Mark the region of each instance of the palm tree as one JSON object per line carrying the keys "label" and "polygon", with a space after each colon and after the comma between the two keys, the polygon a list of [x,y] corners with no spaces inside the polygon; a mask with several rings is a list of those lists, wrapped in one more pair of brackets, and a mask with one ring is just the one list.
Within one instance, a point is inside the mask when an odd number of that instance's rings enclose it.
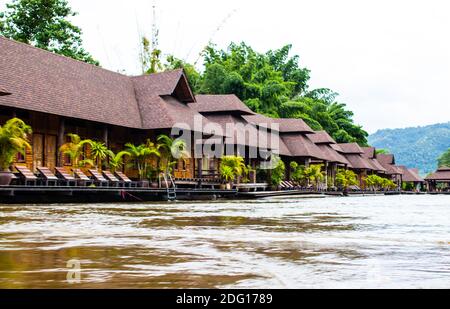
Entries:
{"label": "palm tree", "polygon": [[32,133],[32,129],[23,121],[17,118],[14,118],[7,121],[4,126],[0,126],[0,171],[8,172],[10,167],[14,160],[15,156],[19,153],[24,154],[26,149],[32,149],[28,141],[27,136]]}
{"label": "palm tree", "polygon": [[109,159],[109,167],[112,173],[114,173],[119,169],[123,167],[124,161],[124,157],[127,156],[131,156],[131,154],[127,151],[122,151],[116,154],[112,151],[110,150],[108,151]]}
{"label": "palm tree", "polygon": [[350,186],[357,185],[358,183],[356,174],[352,171],[350,170],[346,170],[340,169],[342,170],[338,170],[338,172],[336,175],[336,183],[346,192]]}
{"label": "palm tree", "polygon": [[305,173],[310,181],[311,181],[315,184],[316,188],[317,190],[321,181],[322,182],[323,181],[325,177],[323,171],[322,173],[322,169],[323,165],[319,164],[315,165],[312,165],[305,169]]}
{"label": "palm tree", "polygon": [[67,155],[71,159],[72,167],[76,168],[80,166],[80,164],[84,163],[88,163],[93,165],[91,160],[87,159],[80,162],[80,158],[84,153],[84,147],[87,145],[92,146],[93,141],[88,139],[82,140],[79,135],[75,134],[67,134],[71,141],[61,146],[59,150],[61,154]]}
{"label": "palm tree", "polygon": [[244,158],[240,157],[232,156],[225,156],[221,158],[221,166],[226,166],[230,167],[235,176],[239,177],[247,173],[247,167],[245,164]]}
{"label": "palm tree", "polygon": [[134,167],[137,168],[139,175],[141,181],[144,180],[147,170],[148,170],[149,160],[152,156],[160,157],[161,155],[159,151],[156,147],[151,147],[145,144],[142,144],[138,146],[129,143],[125,145],[127,147],[126,151],[132,159],[134,164]]}
{"label": "palm tree", "polygon": [[157,140],[158,144],[157,149],[161,149],[162,164],[162,168],[168,176],[171,172],[171,167],[175,165],[178,159],[182,159],[184,160],[190,158],[190,154],[187,150],[187,146],[186,142],[180,139],[174,139],[168,136],[163,134],[163,135],[158,136]]}
{"label": "palm tree", "polygon": [[91,147],[91,155],[93,162],[95,162],[98,169],[102,169],[102,161],[106,159],[110,154],[110,151],[105,144],[105,143],[94,141],[92,141],[90,145]]}

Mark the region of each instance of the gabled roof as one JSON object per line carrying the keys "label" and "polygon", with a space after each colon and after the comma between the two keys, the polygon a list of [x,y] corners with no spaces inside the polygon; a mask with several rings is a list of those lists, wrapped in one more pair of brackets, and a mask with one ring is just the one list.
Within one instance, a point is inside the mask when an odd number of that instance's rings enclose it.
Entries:
{"label": "gabled roof", "polygon": [[271,118],[263,115],[257,114],[252,115],[247,115],[243,117],[246,121],[257,126],[265,128],[272,129],[274,123],[279,127],[279,132],[286,133],[312,133],[313,131],[302,119],[282,118]]}
{"label": "gabled roof", "polygon": [[331,161],[333,159],[321,151],[319,147],[312,142],[306,135],[299,133],[289,133],[287,134],[281,134],[281,138],[284,142],[290,152],[292,157],[296,157],[311,158],[321,160]]}
{"label": "gabled roof", "polygon": [[[26,110],[50,114],[137,129],[162,129],[171,128],[178,119],[176,113],[184,112],[189,117],[195,115],[194,111],[188,109],[185,103],[196,102],[182,70],[178,70],[145,76],[131,77],[114,72],[21,43],[0,37],[0,82],[12,95],[0,97],[0,105]],[[167,103],[167,95],[177,99]]]}
{"label": "gabled roof", "polygon": [[327,144],[331,145],[332,144],[336,144],[336,141],[325,131],[317,131],[313,133],[315,134],[311,134],[307,136],[316,144]]}
{"label": "gabled roof", "polygon": [[379,172],[384,173],[388,172],[386,170],[377,159],[376,148],[374,147],[364,147],[362,148],[364,152],[363,156],[369,163],[372,167],[373,170]]}
{"label": "gabled roof", "polygon": [[402,170],[403,174],[402,175],[402,181],[405,182],[424,182],[424,179],[421,178],[415,171],[415,170],[408,169],[406,166],[398,166],[398,168]]}
{"label": "gabled roof", "polygon": [[327,144],[316,144],[322,152],[328,159],[327,161],[334,163],[343,164],[348,165],[346,166],[351,166],[350,162],[342,155],[332,148],[331,145]]}
{"label": "gabled roof", "polygon": [[387,174],[392,175],[401,175],[404,173],[403,172],[400,168],[395,165],[395,156],[392,154],[377,154],[377,159],[382,166],[386,169]]}
{"label": "gabled roof", "polygon": [[198,112],[203,113],[210,113],[231,112],[235,112],[239,114],[246,115],[250,115],[254,114],[236,95],[231,94],[229,95],[198,95],[194,98],[196,98],[197,104],[189,104],[189,106]]}
{"label": "gabled roof", "polygon": [[342,143],[338,144],[343,153],[348,154],[363,154],[364,152],[362,148],[356,143]]}
{"label": "gabled roof", "polygon": [[425,180],[430,181],[430,180],[435,181],[450,181],[450,167],[440,167],[436,172],[428,176]]}

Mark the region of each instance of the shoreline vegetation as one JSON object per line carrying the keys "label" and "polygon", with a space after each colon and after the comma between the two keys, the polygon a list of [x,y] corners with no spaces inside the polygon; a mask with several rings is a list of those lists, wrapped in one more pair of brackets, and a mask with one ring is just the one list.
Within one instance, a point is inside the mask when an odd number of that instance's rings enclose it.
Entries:
{"label": "shoreline vegetation", "polygon": [[[7,10],[0,14],[0,69],[5,73],[0,85],[0,186],[12,188],[4,194],[13,196],[25,187],[45,187],[47,191],[65,186],[70,195],[81,187],[95,191],[110,188],[125,195],[137,188],[162,192],[169,199],[177,199],[177,190],[212,190],[210,194],[228,192],[289,191],[349,194],[353,192],[447,192],[450,182],[448,152],[441,157],[439,169],[425,179],[421,178],[418,170],[396,164],[395,156],[387,151],[368,146],[368,133],[353,121],[353,114],[338,98],[338,93],[326,88],[311,89],[309,85],[310,71],[301,65],[299,56],[290,56],[291,44],[262,54],[245,43],[232,43],[226,51],[209,44],[202,52],[203,69],[170,55],[165,58],[155,43],[143,37],[140,59],[143,75],[130,76],[101,69],[99,63],[82,47],[81,30],[67,20],[75,14],[66,1],[56,0],[46,6],[42,0],[31,5],[28,1],[16,0],[7,5]],[[189,127],[188,137],[180,138],[183,124]],[[196,152],[199,146],[203,152],[199,157]],[[228,125],[233,125],[234,131],[228,131]],[[197,128],[198,121],[205,124]],[[266,143],[259,143],[263,136]]]}

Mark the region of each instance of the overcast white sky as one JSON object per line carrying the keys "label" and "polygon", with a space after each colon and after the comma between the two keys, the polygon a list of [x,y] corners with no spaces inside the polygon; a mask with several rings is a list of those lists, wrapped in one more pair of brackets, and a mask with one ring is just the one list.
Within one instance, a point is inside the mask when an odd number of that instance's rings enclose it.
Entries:
{"label": "overcast white sky", "polygon": [[[232,41],[236,42],[245,41],[259,51],[278,48],[285,44],[293,43],[293,52],[300,55],[302,64],[312,71],[311,87],[328,87],[340,93],[340,100],[347,103],[350,109],[355,112],[355,120],[372,133],[378,129],[423,125],[450,121],[450,6],[450,2],[445,0],[381,0],[373,1],[351,0],[279,0],[275,1],[213,0],[68,0],[72,7],[80,14],[73,21],[83,29],[86,49],[99,59],[103,67],[132,74],[140,74],[138,58],[139,32],[151,36],[152,14],[152,3],[157,4],[157,23],[160,29],[160,46],[164,53],[173,53],[178,57],[193,62],[198,58],[198,54],[210,39],[220,47],[225,47]],[[219,32],[214,31],[232,11],[232,16],[225,22]],[[8,1],[0,0],[0,8]]]}

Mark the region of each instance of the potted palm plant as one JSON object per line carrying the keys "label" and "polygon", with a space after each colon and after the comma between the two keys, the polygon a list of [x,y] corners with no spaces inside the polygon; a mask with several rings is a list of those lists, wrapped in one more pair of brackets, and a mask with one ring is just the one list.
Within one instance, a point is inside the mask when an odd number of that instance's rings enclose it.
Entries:
{"label": "potted palm plant", "polygon": [[152,146],[148,144],[142,144],[138,146],[129,143],[125,145],[127,147],[126,151],[130,154],[130,158],[132,159],[132,164],[138,171],[140,186],[148,188],[150,186],[150,182],[146,178],[149,166],[149,161],[152,157],[157,156],[155,157],[160,157],[160,153],[157,148]]}
{"label": "potted palm plant", "polygon": [[185,141],[180,139],[175,139],[169,136],[163,134],[158,136],[157,140],[158,144],[157,149],[160,150],[161,156],[160,167],[162,171],[165,175],[167,177],[173,173],[173,167],[177,164],[177,160],[186,160],[190,158],[190,154],[187,148],[187,145]]}
{"label": "potted palm plant", "polygon": [[13,177],[10,167],[18,153],[24,154],[26,149],[30,149],[31,147],[27,139],[28,135],[32,133],[32,129],[23,121],[17,118],[13,118],[6,122],[4,126],[0,126],[0,186],[6,186],[10,184]]}
{"label": "potted palm plant", "polygon": [[67,134],[71,141],[61,146],[59,150],[62,154],[69,156],[73,168],[78,168],[82,165],[86,163],[93,165],[91,160],[86,160],[80,161],[80,159],[83,155],[85,146],[87,145],[91,146],[93,143],[93,141],[88,139],[83,141],[80,136],[76,134]]}
{"label": "potted palm plant", "polygon": [[233,170],[232,167],[225,165],[221,165],[220,170],[220,175],[222,179],[223,179],[225,183],[221,185],[221,189],[224,190],[231,190],[232,188],[232,183],[233,183],[235,179],[235,175]]}

